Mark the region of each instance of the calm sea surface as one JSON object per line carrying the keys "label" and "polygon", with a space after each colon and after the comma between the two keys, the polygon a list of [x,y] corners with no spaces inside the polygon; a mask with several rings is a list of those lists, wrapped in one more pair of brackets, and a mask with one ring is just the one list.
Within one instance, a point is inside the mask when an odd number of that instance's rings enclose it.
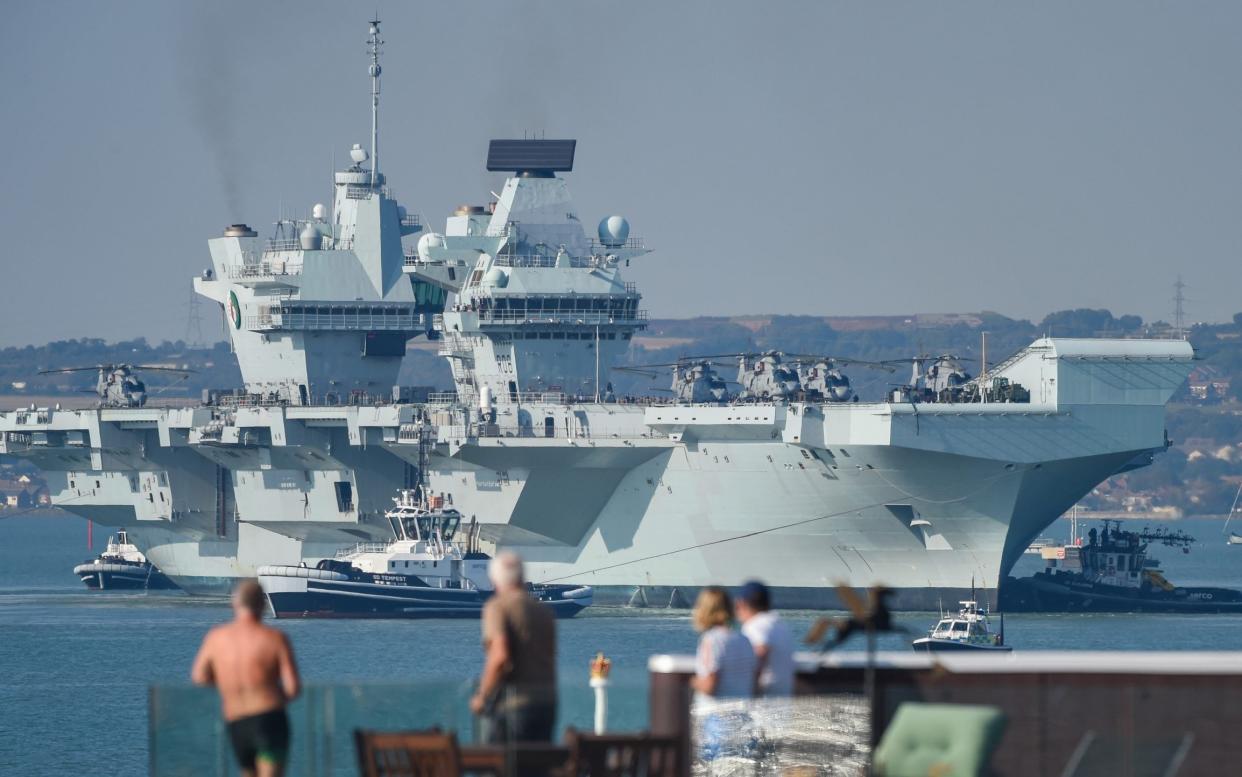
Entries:
{"label": "calm sea surface", "polygon": [[[171,594],[88,593],[70,570],[88,556],[85,523],[77,518],[21,516],[0,520],[0,774],[48,773],[139,774],[147,770],[148,685],[183,683],[203,632],[229,615],[222,601]],[[434,681],[468,686],[481,667],[477,621],[281,621],[292,637],[307,683],[366,683]],[[1007,615],[1006,639],[1018,649],[1218,650],[1242,648],[1242,616],[1096,615]],[[585,677],[588,659],[599,649],[613,658],[616,684],[634,689],[645,687],[645,659],[653,653],[692,652],[695,641],[686,612],[593,607],[577,619],[561,623],[559,659],[563,678]],[[1177,584],[1242,587],[1242,546],[1226,547],[1218,519],[1167,522],[1199,538],[1190,554],[1157,546],[1166,576]],[[927,628],[935,614],[903,613],[898,620],[913,631]],[[799,633],[815,618],[810,612],[785,613]],[[1027,556],[1016,571],[1025,575],[1039,568],[1038,558]],[[883,648],[907,650],[905,638],[891,637],[881,641]],[[1065,536],[1069,524],[1060,521],[1047,536]],[[96,528],[96,553],[107,532]]]}

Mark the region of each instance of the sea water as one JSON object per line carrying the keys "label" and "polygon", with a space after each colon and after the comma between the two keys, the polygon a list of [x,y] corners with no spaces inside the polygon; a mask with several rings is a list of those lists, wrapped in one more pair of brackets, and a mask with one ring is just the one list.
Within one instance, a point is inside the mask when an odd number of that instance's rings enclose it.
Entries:
{"label": "sea water", "polygon": [[[86,549],[86,522],[70,517],[21,516],[0,520],[0,774],[48,773],[137,774],[147,771],[149,687],[187,684],[190,665],[205,631],[230,616],[225,601],[170,593],[88,592],[71,571],[74,565],[99,553],[107,530],[95,529],[95,550]],[[459,688],[462,706],[482,665],[478,621],[293,621],[278,623],[290,634],[306,683],[376,685],[425,683]],[[1242,615],[1054,615],[1014,614],[1005,617],[1006,640],[1017,650],[1222,650],[1242,648]],[[594,606],[573,620],[560,622],[558,659],[562,685],[580,680],[585,693],[590,657],[601,650],[613,660],[615,693],[641,697],[646,686],[646,660],[653,653],[692,653],[696,642],[687,611]],[[1150,552],[1162,561],[1164,575],[1176,584],[1242,587],[1242,546],[1226,546],[1218,519],[1189,519],[1153,525],[1180,529],[1198,538],[1189,554],[1156,544]],[[935,619],[936,613],[900,613],[897,622],[912,633],[924,631]],[[796,634],[804,633],[819,613],[786,612]],[[881,649],[908,650],[910,635],[886,635],[879,640]],[[1038,556],[1025,556],[1014,572],[1026,575],[1042,567]],[[1069,524],[1061,520],[1046,535],[1064,539]],[[625,728],[627,720],[613,719],[616,728]]]}

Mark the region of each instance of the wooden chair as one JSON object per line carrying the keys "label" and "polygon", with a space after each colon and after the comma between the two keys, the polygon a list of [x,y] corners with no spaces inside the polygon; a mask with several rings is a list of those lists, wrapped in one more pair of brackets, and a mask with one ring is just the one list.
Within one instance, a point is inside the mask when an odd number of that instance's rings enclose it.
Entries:
{"label": "wooden chair", "polygon": [[564,777],[676,777],[679,760],[679,739],[672,736],[655,736],[645,732],[631,735],[598,735],[581,733],[569,728],[565,735],[570,754]]}
{"label": "wooden chair", "polygon": [[451,733],[442,733],[437,730],[422,732],[417,731],[385,733],[358,729],[354,733],[357,756],[362,777],[459,777],[461,770],[460,754],[455,735]]}

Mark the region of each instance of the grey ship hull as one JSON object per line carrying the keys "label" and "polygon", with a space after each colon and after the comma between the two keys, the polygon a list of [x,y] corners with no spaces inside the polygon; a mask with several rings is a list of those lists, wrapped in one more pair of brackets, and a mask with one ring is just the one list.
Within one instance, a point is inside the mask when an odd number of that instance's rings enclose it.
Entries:
{"label": "grey ship hull", "polygon": [[[905,609],[934,609],[939,601],[956,601],[973,586],[991,590],[1033,537],[1102,480],[1148,454],[1142,449],[1022,463],[1019,450],[1001,460],[892,445],[819,446],[772,441],[703,438],[663,448],[636,439],[630,449],[595,442],[595,452],[573,451],[536,439],[481,440],[458,452],[458,468],[433,472],[432,487],[451,491],[464,514],[510,516],[505,525],[485,524],[483,537],[520,551],[532,566],[532,580],[591,584],[599,602],[636,602],[656,606],[689,602],[702,584],[734,585],[758,576],[775,588],[781,607],[838,607],[837,582],[857,587],[883,584],[897,590],[895,606]],[[935,439],[961,423],[962,416],[925,413],[919,434]],[[1043,426],[1057,417],[1032,415],[1026,453],[1030,455]],[[1010,426],[1017,442],[1028,436],[1012,429],[1015,420],[1000,416],[975,422]],[[888,409],[853,406],[850,414],[887,413]]]}
{"label": "grey ship hull", "polygon": [[223,424],[213,408],[22,412],[0,415],[5,451],[31,459],[45,469],[57,504],[102,523],[128,528],[143,552],[179,586],[193,593],[218,592],[263,564],[314,562],[358,541],[387,537],[382,515],[396,489],[408,483],[419,457],[417,412],[428,411],[436,438],[426,449],[431,488],[451,494],[456,508],[480,521],[485,542],[517,549],[531,562],[531,581],[592,585],[600,601],[688,602],[699,586],[762,578],[777,589],[782,606],[835,607],[834,585],[887,585],[898,590],[900,608],[927,608],[971,588],[993,589],[1040,531],[1103,478],[1141,464],[1164,447],[1164,403],[1190,369],[1190,346],[1180,342],[1042,341],[1000,369],[1035,390],[1031,405],[765,404],[717,406],[532,403],[481,426],[461,406],[275,407],[237,409]]}

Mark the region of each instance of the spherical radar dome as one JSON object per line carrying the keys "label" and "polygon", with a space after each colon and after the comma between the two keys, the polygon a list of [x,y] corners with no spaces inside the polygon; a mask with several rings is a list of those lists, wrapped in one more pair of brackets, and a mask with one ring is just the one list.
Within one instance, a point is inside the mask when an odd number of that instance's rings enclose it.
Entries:
{"label": "spherical radar dome", "polygon": [[506,288],[509,278],[508,274],[502,269],[498,267],[493,267],[484,274],[482,281],[483,285],[498,288]]}
{"label": "spherical radar dome", "polygon": [[322,221],[327,217],[327,207],[322,203],[316,203],[312,209],[312,216],[315,220]]}
{"label": "spherical radar dome", "polygon": [[430,250],[442,248],[446,245],[443,236],[436,233],[430,232],[424,234],[418,239],[417,246],[417,252],[421,261],[430,261]]}
{"label": "spherical radar dome", "polygon": [[360,164],[366,161],[369,157],[368,151],[359,144],[354,143],[350,151],[350,157],[356,164]]}
{"label": "spherical radar dome", "polygon": [[606,247],[622,247],[629,237],[629,223],[624,217],[617,215],[612,215],[600,221],[598,228],[599,241]]}

